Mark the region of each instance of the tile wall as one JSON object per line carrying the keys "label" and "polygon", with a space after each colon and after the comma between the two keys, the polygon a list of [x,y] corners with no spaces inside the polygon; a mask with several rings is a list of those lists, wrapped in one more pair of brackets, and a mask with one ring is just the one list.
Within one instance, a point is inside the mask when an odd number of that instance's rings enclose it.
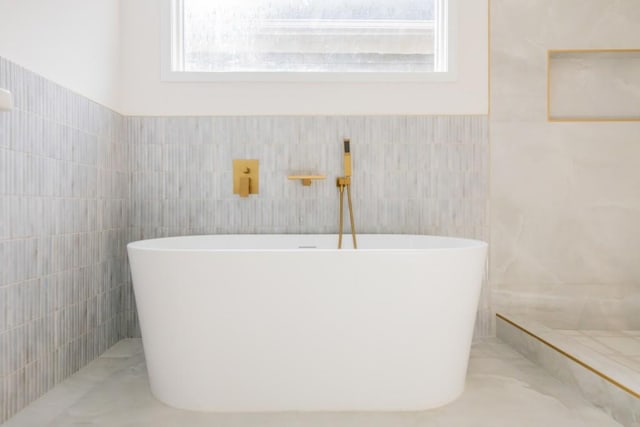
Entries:
{"label": "tile wall", "polygon": [[[484,116],[427,116],[195,117],[123,117],[1,58],[0,85],[13,91],[17,105],[13,112],[0,113],[0,423],[124,337],[140,336],[126,256],[126,243],[137,239],[176,235],[222,233],[332,233],[337,231],[338,196],[334,178],[342,173],[342,137],[351,137],[354,170],[353,193],[357,231],[361,233],[420,233],[488,239],[488,118]],[[260,159],[261,195],[243,199],[232,194],[231,165],[234,158]],[[475,335],[484,336],[493,334],[489,292],[485,289],[481,298]],[[307,187],[285,178],[290,174],[309,172],[326,174],[328,179]]]}
{"label": "tile wall", "polygon": [[[293,116],[251,117],[154,118],[146,117],[128,117],[125,124],[127,141],[131,148],[132,194],[131,224],[138,239],[175,235],[223,233],[336,233],[338,229],[338,193],[334,179],[342,173],[342,137],[350,137],[353,166],[352,186],[356,228],[359,233],[412,233],[470,237],[487,239],[488,159],[488,120],[486,116]],[[260,194],[244,200],[232,194],[232,159],[253,158],[260,160]],[[492,331],[489,295],[485,292],[482,298],[476,330],[477,335],[490,335]],[[301,173],[327,174],[327,179],[304,188],[299,181],[287,181],[287,175]],[[129,318],[135,314],[131,300],[128,306]],[[129,330],[137,330],[136,324],[129,326]]]}
{"label": "tile wall", "polygon": [[100,354],[124,336],[126,323],[122,311],[122,300],[128,275],[124,248],[127,238],[129,179],[126,142],[122,135],[122,116],[46,80],[0,57],[0,86],[13,91],[16,107],[12,112],[0,112],[0,423]]}

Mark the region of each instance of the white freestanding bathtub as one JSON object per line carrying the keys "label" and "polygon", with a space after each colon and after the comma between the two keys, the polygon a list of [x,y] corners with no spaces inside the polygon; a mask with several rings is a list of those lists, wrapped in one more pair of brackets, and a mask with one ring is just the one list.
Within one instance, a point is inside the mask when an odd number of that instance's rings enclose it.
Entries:
{"label": "white freestanding bathtub", "polygon": [[[463,392],[487,248],[484,242],[454,238],[408,235],[359,235],[359,249],[337,250],[337,235],[221,235],[154,239],[129,243],[128,250],[151,389],[156,398],[174,407],[194,410],[233,412],[278,411],[424,410],[449,403]],[[350,243],[350,236],[345,234],[344,243]]]}

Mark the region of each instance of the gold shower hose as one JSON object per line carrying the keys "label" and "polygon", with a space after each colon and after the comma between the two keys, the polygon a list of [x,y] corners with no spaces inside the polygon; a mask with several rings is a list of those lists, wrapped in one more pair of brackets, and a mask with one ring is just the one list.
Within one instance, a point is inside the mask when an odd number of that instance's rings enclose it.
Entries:
{"label": "gold shower hose", "polygon": [[353,243],[353,248],[357,250],[357,244],[355,228],[355,224],[351,197],[350,184],[343,185],[339,185],[340,194],[339,213],[339,232],[338,249],[342,249],[342,243],[344,223],[343,216],[344,218],[344,188],[347,187],[347,196],[350,219],[351,231]]}
{"label": "gold shower hose", "polygon": [[353,249],[357,249],[356,235],[355,226],[354,216],[353,211],[351,195],[351,185],[349,184],[348,183],[347,188],[348,207],[349,209],[350,221],[351,231],[353,243]]}
{"label": "gold shower hose", "polygon": [[338,178],[337,184],[340,192],[339,199],[339,232],[338,249],[342,249],[342,242],[344,223],[343,216],[344,218],[344,190],[346,186],[347,191],[348,207],[349,211],[351,231],[353,243],[353,248],[357,249],[356,233],[355,228],[355,223],[351,195],[351,169],[350,146],[350,140],[345,138],[344,142],[345,152],[344,160],[345,164],[345,176],[341,178]]}

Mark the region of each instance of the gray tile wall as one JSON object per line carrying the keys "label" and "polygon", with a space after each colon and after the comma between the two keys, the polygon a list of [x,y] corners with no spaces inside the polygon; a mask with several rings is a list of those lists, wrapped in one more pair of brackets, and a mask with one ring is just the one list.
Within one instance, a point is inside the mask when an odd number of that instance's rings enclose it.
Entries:
{"label": "gray tile wall", "polygon": [[0,423],[100,354],[125,335],[127,325],[121,310],[127,273],[124,247],[127,237],[129,186],[127,151],[122,134],[122,116],[46,80],[0,57],[0,86],[13,91],[16,107],[12,112],[0,112]]}
{"label": "gray tile wall", "polygon": [[[487,238],[488,128],[487,116],[215,117],[188,118],[124,117],[0,58],[0,85],[13,91],[17,106],[13,112],[0,113],[0,423],[123,337],[140,335],[124,245],[129,241],[162,236],[220,233],[335,233],[337,229],[338,196],[334,178],[342,173],[342,137],[351,137],[354,169],[353,193],[357,232],[365,233],[414,233]],[[256,158],[260,160],[261,193],[244,200],[231,194],[231,163],[234,158]],[[475,335],[484,336],[493,334],[489,293],[485,290],[481,298]],[[329,178],[307,187],[285,178],[291,173],[324,173]]]}
{"label": "gray tile wall", "polygon": [[[338,193],[334,179],[342,173],[342,138],[350,136],[353,162],[353,198],[357,232],[365,233],[411,233],[470,237],[487,240],[488,134],[487,116],[367,116],[253,117],[162,118],[130,117],[125,120],[126,137],[131,150],[131,223],[137,239],[179,235],[229,233],[336,233],[338,229]],[[244,200],[232,194],[232,159],[253,158],[260,160],[260,194]],[[475,335],[492,335],[492,319],[488,292],[483,292]],[[328,178],[304,188],[299,181],[287,181],[287,174],[312,173],[326,174]],[[134,322],[127,327],[134,335],[138,334],[133,301],[129,291],[128,316]]]}

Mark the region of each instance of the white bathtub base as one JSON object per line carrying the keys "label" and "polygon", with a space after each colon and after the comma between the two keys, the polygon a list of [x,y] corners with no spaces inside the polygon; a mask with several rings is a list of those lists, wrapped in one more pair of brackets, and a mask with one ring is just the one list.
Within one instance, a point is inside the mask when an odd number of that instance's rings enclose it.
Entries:
{"label": "white bathtub base", "polygon": [[[158,399],[174,407],[202,411],[233,412],[316,411],[418,411],[437,407],[455,400],[463,391],[486,250],[486,244],[454,249],[342,251],[332,250],[151,250],[129,246],[135,291],[152,392]],[[368,239],[360,237],[366,249]]]}

